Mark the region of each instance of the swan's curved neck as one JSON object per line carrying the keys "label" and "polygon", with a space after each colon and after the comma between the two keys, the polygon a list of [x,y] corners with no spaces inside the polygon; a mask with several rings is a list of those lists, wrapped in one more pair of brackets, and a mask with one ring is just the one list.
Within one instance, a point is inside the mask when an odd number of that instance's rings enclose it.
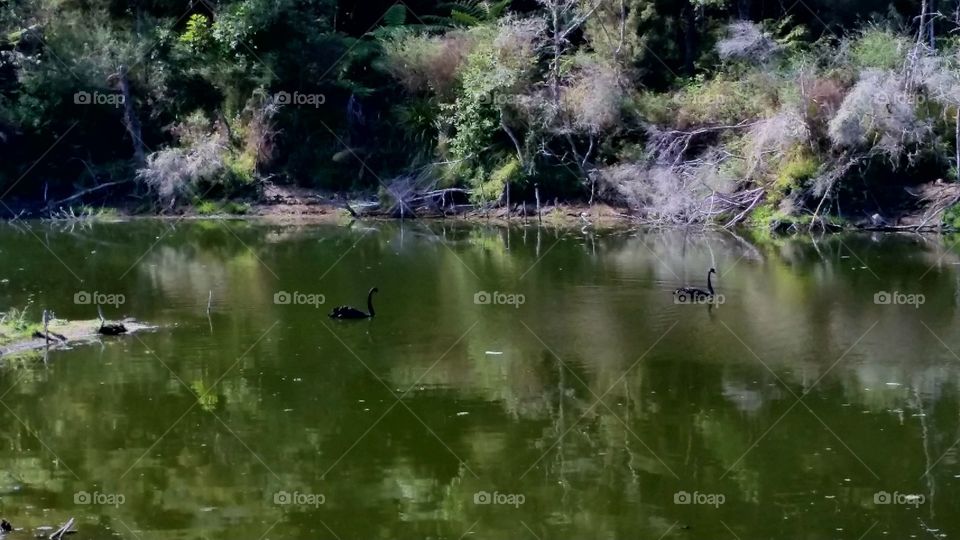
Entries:
{"label": "swan's curved neck", "polygon": [[708,290],[711,296],[714,294],[714,290],[712,284],[712,276],[713,272],[708,272],[708,276],[707,281]]}
{"label": "swan's curved neck", "polygon": [[372,299],[374,292],[372,289],[368,294],[367,304],[368,306],[368,311],[371,318],[375,315]]}

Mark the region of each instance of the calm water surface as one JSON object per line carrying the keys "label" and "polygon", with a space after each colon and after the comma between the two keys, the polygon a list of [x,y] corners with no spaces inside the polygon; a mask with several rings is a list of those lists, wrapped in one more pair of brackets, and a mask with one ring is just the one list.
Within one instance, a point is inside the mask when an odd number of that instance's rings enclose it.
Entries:
{"label": "calm water surface", "polygon": [[[6,359],[0,369],[0,514],[24,529],[16,537],[33,538],[33,528],[78,518],[78,538],[582,539],[945,538],[960,536],[960,390],[960,259],[954,239],[876,234],[770,240],[711,233],[505,229],[417,223],[341,227],[229,222],[142,222],[71,227],[46,224],[0,225],[0,307],[53,308],[61,318],[94,318],[95,307],[73,302],[78,292],[123,295],[123,305],[105,307],[109,317],[133,316],[161,326],[156,331],[50,353],[49,359]],[[670,291],[683,284],[703,286],[708,267],[716,266],[723,305],[676,305]],[[376,319],[359,322],[330,321],[325,312],[342,302],[364,308],[366,290],[377,285]],[[912,294],[923,294],[923,305],[897,304]],[[883,291],[896,294],[891,305],[874,302]]]}

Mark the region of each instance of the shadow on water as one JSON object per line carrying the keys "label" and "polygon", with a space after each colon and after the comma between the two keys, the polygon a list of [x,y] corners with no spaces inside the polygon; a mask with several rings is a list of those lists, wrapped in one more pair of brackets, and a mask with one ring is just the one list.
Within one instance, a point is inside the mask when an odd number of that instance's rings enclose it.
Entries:
{"label": "shadow on water", "polygon": [[[131,315],[163,326],[156,332],[50,354],[49,362],[6,362],[0,372],[1,461],[0,513],[22,528],[62,522],[74,515],[84,537],[192,538],[201,535],[298,538],[478,538],[839,537],[956,534],[958,411],[960,258],[951,238],[873,234],[768,238],[748,233],[483,227],[435,222],[337,227],[213,221],[183,222],[138,221],[65,228],[44,224],[0,225],[0,306],[54,309],[60,318],[89,318],[95,306],[73,302],[77,292],[123,299],[105,307],[109,319]],[[677,304],[671,291],[684,284],[703,287],[708,267],[717,267],[718,306]],[[362,305],[372,285],[379,286],[376,319],[358,322],[330,321],[325,315],[334,304]]]}

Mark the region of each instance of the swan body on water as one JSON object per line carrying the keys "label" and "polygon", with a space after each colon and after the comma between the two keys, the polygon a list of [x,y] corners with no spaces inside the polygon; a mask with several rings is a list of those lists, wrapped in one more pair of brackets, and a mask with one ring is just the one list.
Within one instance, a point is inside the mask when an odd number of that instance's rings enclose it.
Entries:
{"label": "swan body on water", "polygon": [[674,291],[674,295],[684,295],[688,296],[692,299],[704,299],[712,297],[716,294],[712,285],[712,274],[716,273],[715,268],[710,268],[707,275],[707,290],[694,287],[683,287],[679,288]]}
{"label": "swan body on water", "polygon": [[367,302],[368,312],[365,312],[350,306],[344,305],[336,307],[330,312],[329,317],[336,319],[360,319],[373,318],[375,313],[372,301],[373,294],[379,291],[377,287],[372,287],[368,293]]}

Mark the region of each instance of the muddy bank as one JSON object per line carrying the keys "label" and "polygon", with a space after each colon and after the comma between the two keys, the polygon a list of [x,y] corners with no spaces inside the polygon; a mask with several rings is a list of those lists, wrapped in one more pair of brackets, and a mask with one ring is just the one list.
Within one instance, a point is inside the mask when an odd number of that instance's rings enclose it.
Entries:
{"label": "muddy bank", "polygon": [[[18,330],[7,327],[0,327],[0,358],[14,356],[46,348],[53,349],[65,348],[97,341],[103,337],[100,332],[101,324],[100,319],[67,321],[58,319],[50,322],[45,336],[43,328],[38,325],[33,325],[22,330]],[[126,330],[121,336],[154,329],[157,327],[130,319],[125,319],[122,323]]]}
{"label": "muddy bank", "polygon": [[[666,222],[649,218],[639,209],[602,203],[564,202],[554,199],[540,205],[521,203],[480,206],[469,204],[461,190],[443,190],[412,198],[403,204],[380,201],[374,193],[341,194],[301,187],[266,184],[256,199],[212,201],[183,205],[154,214],[145,214],[119,201],[101,201],[101,207],[85,206],[79,214],[73,208],[59,209],[53,214],[39,210],[37,206],[21,205],[10,218],[36,218],[63,221],[110,218],[154,217],[173,219],[236,218],[256,217],[283,223],[309,222],[314,223],[347,224],[354,220],[424,219],[489,224],[539,224],[582,228],[588,226],[606,228],[624,226],[705,226],[702,222]],[[949,232],[960,230],[960,184],[938,180],[901,188],[883,197],[873,197],[870,204],[838,205],[834,213],[790,215],[765,203],[744,210],[745,218],[735,226],[763,229],[785,234],[815,230],[826,232],[857,229],[898,231]],[[712,226],[725,226],[722,221]]]}

